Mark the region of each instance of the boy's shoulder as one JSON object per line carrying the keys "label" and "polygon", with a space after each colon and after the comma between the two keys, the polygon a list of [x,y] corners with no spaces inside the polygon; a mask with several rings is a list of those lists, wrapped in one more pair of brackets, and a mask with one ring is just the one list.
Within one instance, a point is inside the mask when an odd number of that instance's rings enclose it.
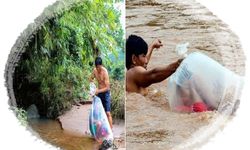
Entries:
{"label": "boy's shoulder", "polygon": [[143,72],[147,71],[146,70],[144,67],[140,66],[136,66],[132,68],[131,68],[128,70],[127,70],[126,74],[129,75],[129,74],[133,76],[140,74]]}
{"label": "boy's shoulder", "polygon": [[103,66],[102,65],[102,70],[106,73],[108,73],[108,70]]}
{"label": "boy's shoulder", "polygon": [[146,71],[146,69],[144,67],[140,66],[136,66],[128,70],[131,70],[135,72],[139,72],[138,71],[140,72],[142,71]]}

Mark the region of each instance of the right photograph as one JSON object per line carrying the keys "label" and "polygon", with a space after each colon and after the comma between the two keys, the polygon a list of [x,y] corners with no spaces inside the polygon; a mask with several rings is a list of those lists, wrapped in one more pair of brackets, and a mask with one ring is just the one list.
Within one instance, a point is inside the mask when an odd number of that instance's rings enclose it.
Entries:
{"label": "right photograph", "polygon": [[160,149],[164,150],[187,149],[193,149],[203,145],[237,115],[236,112],[240,105],[241,93],[244,84],[245,66],[245,56],[241,46],[240,40],[226,24],[206,8],[194,0],[136,0],[132,1],[126,0],[126,96],[126,148],[130,150]]}

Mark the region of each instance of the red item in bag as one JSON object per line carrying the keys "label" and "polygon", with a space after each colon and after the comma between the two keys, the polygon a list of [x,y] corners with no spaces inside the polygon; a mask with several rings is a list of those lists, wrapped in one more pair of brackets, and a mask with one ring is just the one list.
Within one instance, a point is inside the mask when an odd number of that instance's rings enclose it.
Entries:
{"label": "red item in bag", "polygon": [[192,107],[194,112],[203,112],[208,110],[208,109],[205,103],[203,102],[197,102],[193,104]]}

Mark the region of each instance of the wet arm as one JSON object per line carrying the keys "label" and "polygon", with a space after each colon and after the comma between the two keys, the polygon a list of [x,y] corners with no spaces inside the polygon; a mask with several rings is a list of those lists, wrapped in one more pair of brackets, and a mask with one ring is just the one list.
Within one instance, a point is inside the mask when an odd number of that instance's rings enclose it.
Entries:
{"label": "wet arm", "polygon": [[180,62],[183,60],[179,60],[169,65],[161,67],[157,67],[153,69],[149,70],[141,70],[143,69],[138,70],[137,74],[137,78],[135,78],[135,81],[138,86],[144,87],[144,88],[149,86],[154,83],[160,82],[164,80],[173,74],[176,70],[180,64]]}
{"label": "wet arm", "polygon": [[156,48],[160,48],[162,45],[161,41],[158,39],[156,39],[149,45],[147,54],[146,55],[148,61],[148,63],[150,59],[153,51],[155,47]]}
{"label": "wet arm", "polygon": [[152,43],[148,48],[148,52],[146,56],[148,61],[148,63],[150,59],[154,48]]}

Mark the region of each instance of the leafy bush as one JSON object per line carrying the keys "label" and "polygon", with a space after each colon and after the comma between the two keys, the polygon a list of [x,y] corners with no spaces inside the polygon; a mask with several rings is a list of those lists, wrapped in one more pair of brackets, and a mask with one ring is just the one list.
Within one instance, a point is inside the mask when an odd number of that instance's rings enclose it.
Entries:
{"label": "leafy bush", "polygon": [[111,80],[111,109],[112,115],[114,118],[123,119],[125,118],[125,100],[124,85],[125,87],[124,82],[124,80]]}
{"label": "leafy bush", "polygon": [[[31,104],[36,104],[40,114],[51,118],[55,118],[71,108],[72,104],[81,99],[87,99],[88,86],[89,84],[88,78],[93,69],[88,64],[93,61],[96,56],[99,55],[108,56],[110,53],[117,57],[118,50],[124,49],[123,31],[119,20],[120,14],[113,6],[112,1],[105,1],[100,0],[88,1],[80,1],[78,0],[70,9],[59,14],[53,18],[51,18],[45,23],[31,36],[24,53],[21,57],[19,64],[15,69],[13,84],[18,107],[26,108]],[[111,62],[107,56],[105,60],[109,65]],[[59,5],[59,1],[56,5],[49,9],[52,10]],[[117,74],[120,74],[118,69]]]}

